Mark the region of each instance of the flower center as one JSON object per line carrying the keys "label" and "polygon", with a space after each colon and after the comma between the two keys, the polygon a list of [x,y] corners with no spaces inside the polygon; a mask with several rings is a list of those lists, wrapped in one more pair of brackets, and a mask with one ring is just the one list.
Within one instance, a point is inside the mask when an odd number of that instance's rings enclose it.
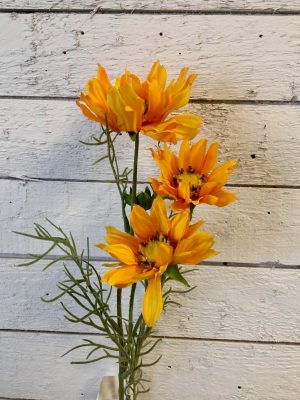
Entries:
{"label": "flower center", "polygon": [[178,170],[178,175],[173,178],[173,181],[176,188],[181,182],[186,183],[188,183],[190,188],[190,196],[192,200],[194,200],[198,199],[202,185],[207,181],[207,177],[204,175],[200,175],[196,173],[194,169],[190,166],[189,166],[186,172],[183,168],[182,170],[182,168]]}
{"label": "flower center", "polygon": [[148,241],[140,244],[138,253],[137,254],[137,258],[140,265],[149,270],[153,268],[159,269],[159,267],[165,264],[170,260],[168,259],[173,252],[173,249],[168,238],[161,234],[159,234],[153,237]]}

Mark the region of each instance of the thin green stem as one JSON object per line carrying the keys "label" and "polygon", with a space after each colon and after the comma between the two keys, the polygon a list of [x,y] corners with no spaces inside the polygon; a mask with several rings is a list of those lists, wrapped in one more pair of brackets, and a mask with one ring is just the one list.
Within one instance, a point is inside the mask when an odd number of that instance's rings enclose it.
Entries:
{"label": "thin green stem", "polygon": [[[117,288],[117,307],[118,325],[120,330],[121,342],[121,346],[124,346],[124,339],[123,341],[124,336],[123,332],[122,313],[122,289]],[[119,375],[118,373],[119,381],[119,400],[124,400],[125,391],[124,390],[124,380],[123,376],[124,370],[124,363],[122,357],[121,352],[119,352]]]}
{"label": "thin green stem", "polygon": [[192,220],[193,214],[193,213],[195,206],[193,203],[190,203],[190,222]]}
{"label": "thin green stem", "polygon": [[136,203],[137,185],[137,179],[138,167],[138,163],[139,143],[139,133],[136,133],[135,136],[135,143],[134,156],[133,175],[132,191],[131,208]]}
{"label": "thin green stem", "polygon": [[107,146],[108,158],[114,177],[120,197],[121,203],[122,215],[124,223],[124,229],[126,232],[130,232],[130,228],[128,220],[125,209],[126,205],[124,200],[123,197],[123,190],[120,183],[120,175],[118,165],[116,160],[116,156],[114,146],[113,140],[111,138],[111,134],[108,128],[106,128]]}

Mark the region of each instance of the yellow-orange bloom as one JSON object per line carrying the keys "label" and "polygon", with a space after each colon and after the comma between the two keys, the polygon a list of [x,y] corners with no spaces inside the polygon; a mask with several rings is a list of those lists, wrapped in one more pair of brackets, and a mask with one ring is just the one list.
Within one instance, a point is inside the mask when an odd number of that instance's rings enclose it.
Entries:
{"label": "yellow-orange bloom", "polygon": [[218,253],[212,249],[214,242],[213,236],[206,232],[199,232],[198,228],[203,224],[202,220],[190,226],[190,213],[189,209],[168,219],[165,202],[160,196],[154,200],[149,214],[140,206],[134,205],[130,217],[131,225],[134,231],[134,236],[120,231],[112,226],[105,227],[107,231],[106,240],[107,244],[98,244],[97,246],[104,250],[119,261],[119,267],[111,269],[103,275],[102,281],[120,288],[126,287],[141,280],[147,280],[148,283],[144,298],[142,309],[143,318],[147,326],[153,326],[161,314],[163,307],[161,276],[171,264],[196,264],[204,259],[211,257]]}
{"label": "yellow-orange bloom", "polygon": [[217,167],[216,166],[217,161],[218,143],[213,143],[206,152],[207,139],[201,139],[190,147],[188,140],[183,141],[177,157],[165,144],[164,149],[158,149],[157,152],[151,149],[153,157],[160,168],[161,174],[159,180],[152,178],[149,179],[155,192],[160,195],[170,197],[175,200],[170,207],[174,210],[183,210],[189,207],[191,204],[196,205],[201,203],[205,203],[222,207],[234,201],[237,197],[232,193],[223,189],[228,179],[228,176],[237,165],[237,161],[229,160]]}
{"label": "yellow-orange bloom", "polygon": [[176,143],[176,139],[191,139],[196,136],[202,122],[201,118],[192,114],[180,114],[166,120],[169,114],[187,104],[189,100],[191,88],[196,75],[187,76],[188,68],[182,69],[177,80],[172,80],[166,87],[167,75],[166,69],[158,61],[153,64],[146,80],[142,82],[137,76],[127,71],[117,78],[114,84],[111,83],[104,68],[99,64],[98,69],[98,75],[87,82],[85,93],[80,93],[80,99],[76,102],[86,117],[103,124],[107,122],[110,128],[116,132],[124,131],[137,133],[141,132],[159,141],[165,141]]}

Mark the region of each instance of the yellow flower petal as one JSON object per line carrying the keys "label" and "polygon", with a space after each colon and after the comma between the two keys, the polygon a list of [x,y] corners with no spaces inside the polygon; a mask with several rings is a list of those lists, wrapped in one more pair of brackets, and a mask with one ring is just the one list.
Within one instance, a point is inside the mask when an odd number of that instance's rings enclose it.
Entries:
{"label": "yellow flower petal", "polygon": [[132,265],[130,266],[125,266],[107,271],[103,276],[101,280],[103,282],[105,282],[113,286],[122,287],[126,287],[140,280],[138,277],[139,275],[140,268],[136,265]]}
{"label": "yellow flower petal", "polygon": [[189,226],[185,233],[184,238],[187,238],[194,234],[194,233],[198,231],[199,228],[203,225],[204,221],[201,220]]}
{"label": "yellow flower petal", "polygon": [[113,257],[119,260],[123,263],[129,265],[135,264],[136,262],[136,258],[134,253],[131,248],[126,245],[122,244],[118,244],[106,245],[98,244],[97,247],[101,248],[107,252]]}
{"label": "yellow flower petal", "polygon": [[234,193],[221,189],[213,193],[218,199],[216,203],[216,204],[218,207],[222,207],[227,205],[231,203],[236,200],[236,196]]}
{"label": "yellow flower petal", "polygon": [[203,138],[191,146],[190,153],[190,164],[192,168],[194,168],[197,173],[201,174],[202,167],[205,157],[205,153],[207,141],[208,140]]}
{"label": "yellow flower petal", "polygon": [[153,202],[151,209],[151,217],[152,223],[155,227],[157,232],[162,233],[165,235],[169,232],[170,226],[170,221],[168,217],[167,218],[166,206],[164,201],[161,196],[157,196]]}
{"label": "yellow flower petal", "polygon": [[185,236],[189,226],[190,218],[190,211],[191,210],[187,209],[186,210],[174,216],[171,221],[171,228],[170,233],[169,235],[172,240],[179,241]]}
{"label": "yellow flower petal", "polygon": [[173,263],[195,264],[201,261],[206,258],[211,257],[215,254],[212,248],[214,243],[214,239],[212,235],[206,232],[196,232],[191,236],[186,239],[181,240],[175,249]]}
{"label": "yellow flower petal", "polygon": [[143,208],[137,205],[134,205],[130,215],[130,222],[133,229],[135,233],[140,239],[145,240],[146,240],[153,236],[156,232],[156,227],[154,226],[151,218]]}
{"label": "yellow flower petal", "polygon": [[161,278],[158,272],[153,279],[149,280],[147,288],[144,297],[142,309],[142,313],[145,323],[149,327],[153,327],[160,316],[163,309],[163,302],[162,293]]}
{"label": "yellow flower petal", "polygon": [[165,265],[167,265],[167,266],[171,263],[173,254],[173,248],[167,243],[156,241],[152,241],[147,245],[144,251],[144,254],[149,262],[154,262],[156,267],[161,267]]}
{"label": "yellow flower petal", "polygon": [[205,160],[203,164],[202,170],[202,174],[207,175],[208,175],[210,171],[214,168],[217,162],[218,148],[218,143],[213,143],[209,148],[209,149],[206,155]]}
{"label": "yellow flower petal", "polygon": [[180,147],[178,159],[179,168],[181,168],[186,171],[187,171],[190,164],[189,159],[189,152],[190,154],[189,144],[188,140],[183,140],[181,145]]}
{"label": "yellow flower petal", "polygon": [[221,183],[224,185],[227,183],[228,177],[228,176],[233,170],[236,166],[237,165],[237,161],[229,160],[224,163],[218,167],[214,169],[210,175],[208,180],[216,182]]}
{"label": "yellow flower petal", "polygon": [[106,228],[107,234],[105,238],[106,242],[110,245],[115,244],[123,244],[129,247],[134,251],[138,250],[139,243],[137,239],[133,236],[127,233],[123,232],[112,226],[107,226]]}
{"label": "yellow flower petal", "polygon": [[188,205],[190,202],[190,187],[189,182],[183,181],[181,182],[179,182],[178,189],[178,191],[179,197],[183,199]]}

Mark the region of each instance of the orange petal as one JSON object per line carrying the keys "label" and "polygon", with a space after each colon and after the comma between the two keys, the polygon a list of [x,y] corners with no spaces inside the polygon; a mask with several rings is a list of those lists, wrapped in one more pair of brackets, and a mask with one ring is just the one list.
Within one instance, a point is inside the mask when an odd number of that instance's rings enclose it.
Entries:
{"label": "orange petal", "polygon": [[180,198],[181,197],[188,205],[190,202],[190,186],[188,182],[182,181],[184,182],[179,182],[178,189],[178,193]]}
{"label": "orange petal", "polygon": [[216,254],[212,247],[214,243],[214,237],[210,234],[206,232],[197,232],[193,234],[193,235],[186,239],[181,240],[178,244],[175,250],[173,262],[176,263],[191,264],[195,264],[201,261],[206,258],[211,257]]}
{"label": "orange petal", "polygon": [[213,143],[209,148],[205,158],[204,164],[203,162],[202,172],[204,175],[208,175],[210,171],[214,168],[217,162],[218,147],[218,143]]}
{"label": "orange petal", "polygon": [[189,161],[189,144],[188,140],[183,140],[179,151],[178,160],[179,168],[181,168],[186,171],[187,171],[190,164]]}
{"label": "orange petal", "polygon": [[130,222],[133,229],[135,233],[140,239],[145,240],[149,239],[151,237],[156,233],[156,229],[154,225],[153,224],[152,219],[143,208],[137,205],[134,205],[130,215]]}
{"label": "orange petal", "polygon": [[153,327],[160,316],[163,309],[163,302],[162,293],[161,278],[159,273],[157,273],[154,278],[148,281],[148,285],[144,297],[142,309],[142,313],[145,323],[149,327]]}
{"label": "orange petal", "polygon": [[222,183],[224,186],[227,182],[228,178],[228,174],[230,174],[236,166],[238,161],[228,160],[217,168],[213,170],[209,177],[208,181],[212,181],[220,183]]}
{"label": "orange petal", "polygon": [[210,194],[218,185],[218,183],[216,182],[205,182],[201,188],[200,193],[200,197]]}
{"label": "orange petal", "polygon": [[192,168],[194,168],[197,173],[201,174],[203,164],[205,157],[205,153],[207,141],[208,140],[203,138],[191,146],[190,153],[190,164]]}
{"label": "orange petal", "polygon": [[187,208],[189,208],[189,204],[184,201],[180,199],[178,200],[177,200],[171,204],[170,208],[174,211],[182,211],[186,209]]}
{"label": "orange petal", "polygon": [[103,282],[105,282],[113,286],[124,287],[128,286],[140,280],[139,278],[139,274],[140,268],[136,265],[133,265],[129,266],[123,266],[119,268],[108,270],[103,276],[101,280]]}
{"label": "orange petal", "polygon": [[138,250],[139,243],[137,239],[133,236],[127,233],[121,231],[116,228],[111,226],[107,226],[106,228],[107,234],[105,238],[106,242],[110,245],[117,244],[123,244],[129,247],[135,252]]}
{"label": "orange petal", "polygon": [[205,222],[200,220],[193,224],[189,226],[185,233],[184,238],[187,238],[194,234],[194,233],[198,231],[198,230],[203,224]]}
{"label": "orange petal", "polygon": [[216,204],[218,207],[222,207],[227,205],[231,203],[236,200],[236,196],[234,193],[221,189],[219,190],[214,192],[213,194],[217,197],[217,201]]}
{"label": "orange petal", "polygon": [[113,257],[119,260],[123,263],[129,265],[135,264],[136,262],[136,258],[134,253],[131,248],[126,245],[122,244],[116,244],[108,245],[98,244],[96,246],[102,249],[107,252]]}
{"label": "orange petal", "polygon": [[153,202],[151,209],[151,218],[152,222],[155,227],[157,232],[162,233],[166,236],[169,231],[170,227],[170,221],[168,217],[167,216],[166,206],[164,201],[161,196],[157,196]]}
{"label": "orange petal", "polygon": [[205,203],[211,205],[216,205],[217,201],[218,201],[218,197],[214,195],[206,195],[204,196],[200,199],[201,203]]}
{"label": "orange petal", "polygon": [[180,241],[186,234],[189,225],[190,219],[190,211],[191,210],[187,209],[186,210],[174,216],[171,221],[171,229],[169,235],[171,239],[171,240]]}

